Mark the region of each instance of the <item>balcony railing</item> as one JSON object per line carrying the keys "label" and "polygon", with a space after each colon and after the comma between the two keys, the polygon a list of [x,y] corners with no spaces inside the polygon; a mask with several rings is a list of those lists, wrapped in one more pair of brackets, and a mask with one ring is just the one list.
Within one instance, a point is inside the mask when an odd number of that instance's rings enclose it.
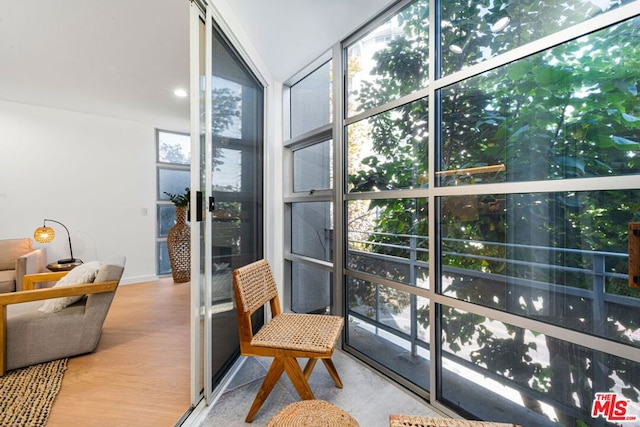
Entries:
{"label": "balcony railing", "polygon": [[[550,273],[545,277],[564,276],[581,277],[581,283],[563,284],[543,281],[538,278],[512,276],[507,274],[444,265],[440,268],[442,277],[454,277],[497,284],[506,288],[515,299],[499,309],[527,316],[527,313],[519,313],[517,297],[522,292],[561,296],[566,299],[579,301],[595,321],[590,321],[590,330],[579,329],[583,332],[607,338],[608,305],[615,304],[632,313],[637,313],[640,306],[640,298],[607,292],[606,286],[607,282],[626,283],[629,275],[608,269],[606,265],[622,265],[629,257],[624,253],[523,245],[504,243],[458,239],[442,239],[443,257],[455,258],[476,265],[484,263],[502,264],[508,267],[503,271],[533,271]],[[364,273],[376,289],[374,315],[370,317],[350,309],[348,315],[381,332],[387,337],[394,335],[403,346],[409,343],[411,355],[416,357],[418,348],[429,349],[429,343],[419,337],[416,313],[418,306],[414,294],[410,298],[410,332],[406,332],[391,325],[387,318],[384,323],[381,318],[383,308],[379,305],[377,297],[381,287],[388,284],[389,277],[375,274],[378,270],[382,273],[385,265],[392,264],[407,274],[402,284],[418,287],[416,272],[421,270],[426,273],[429,267],[427,246],[429,237],[399,234],[350,232],[349,236],[359,236],[349,240],[347,269]],[[494,374],[462,357],[443,349],[442,356],[484,377],[488,377],[507,384],[511,388],[576,416],[581,415],[579,409],[554,401],[552,397],[519,385],[500,375]],[[581,267],[504,257],[488,256],[482,253],[517,253],[526,254],[547,252],[547,260],[554,260],[559,256],[572,256],[581,260]],[[593,378],[593,387],[604,384],[605,378]],[[640,337],[631,338],[632,345],[640,347]],[[378,242],[367,239],[374,234],[379,239],[389,242]],[[376,284],[376,277],[383,277],[385,285]],[[473,253],[459,251],[473,247]],[[367,259],[366,267],[357,263]],[[438,289],[446,294],[448,289]],[[559,322],[561,327],[570,327]],[[544,317],[535,318],[545,321]]]}

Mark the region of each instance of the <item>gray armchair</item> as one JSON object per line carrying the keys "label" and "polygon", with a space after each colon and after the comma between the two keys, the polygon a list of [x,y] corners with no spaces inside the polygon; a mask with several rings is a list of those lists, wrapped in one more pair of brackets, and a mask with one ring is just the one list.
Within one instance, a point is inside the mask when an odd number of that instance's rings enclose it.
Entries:
{"label": "gray armchair", "polygon": [[32,240],[28,238],[19,238],[0,240],[0,293],[18,291],[22,291],[22,277],[27,274],[40,273],[46,271],[46,252],[44,248],[34,250],[32,247]]}
{"label": "gray armchair", "polygon": [[[36,283],[59,280],[67,272],[44,273],[25,276],[23,283],[24,291],[0,294],[0,377],[7,371],[35,364],[91,352],[97,347],[105,318],[108,312],[124,269],[124,257],[121,261],[105,263],[101,266],[94,281],[90,283],[41,289],[34,289]],[[46,299],[75,296],[82,295],[81,299],[57,312],[47,314],[38,310]]]}

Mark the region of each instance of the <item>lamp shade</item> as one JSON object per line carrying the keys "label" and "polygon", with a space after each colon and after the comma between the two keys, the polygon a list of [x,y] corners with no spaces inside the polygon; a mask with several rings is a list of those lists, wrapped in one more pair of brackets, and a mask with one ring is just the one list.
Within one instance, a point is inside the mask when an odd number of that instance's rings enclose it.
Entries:
{"label": "lamp shade", "polygon": [[35,240],[40,243],[47,243],[51,242],[54,238],[55,234],[54,230],[50,227],[42,226],[44,227],[39,227],[35,230],[34,235]]}

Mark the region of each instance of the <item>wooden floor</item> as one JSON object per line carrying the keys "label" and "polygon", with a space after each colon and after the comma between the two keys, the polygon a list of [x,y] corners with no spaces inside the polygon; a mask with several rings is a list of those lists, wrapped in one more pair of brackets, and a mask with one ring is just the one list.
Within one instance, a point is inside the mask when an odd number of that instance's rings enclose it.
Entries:
{"label": "wooden floor", "polygon": [[102,336],[96,352],[70,359],[64,377],[61,389],[54,403],[47,427],[68,426],[173,426],[187,410],[190,404],[189,384],[190,372],[189,283],[174,284],[172,278],[159,281],[119,286],[105,323]]}

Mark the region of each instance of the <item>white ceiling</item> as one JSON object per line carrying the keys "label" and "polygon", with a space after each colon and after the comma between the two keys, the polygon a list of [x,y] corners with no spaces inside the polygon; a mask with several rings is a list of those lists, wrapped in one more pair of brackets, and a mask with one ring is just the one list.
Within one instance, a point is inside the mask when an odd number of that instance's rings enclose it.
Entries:
{"label": "white ceiling", "polygon": [[[139,121],[167,129],[188,130],[188,98],[176,98],[172,91],[179,87],[188,88],[189,68],[189,0],[44,0],[32,1],[0,0],[0,99],[10,101]],[[382,9],[391,0],[226,0],[237,21],[253,44],[272,77],[277,81],[284,81]]]}

